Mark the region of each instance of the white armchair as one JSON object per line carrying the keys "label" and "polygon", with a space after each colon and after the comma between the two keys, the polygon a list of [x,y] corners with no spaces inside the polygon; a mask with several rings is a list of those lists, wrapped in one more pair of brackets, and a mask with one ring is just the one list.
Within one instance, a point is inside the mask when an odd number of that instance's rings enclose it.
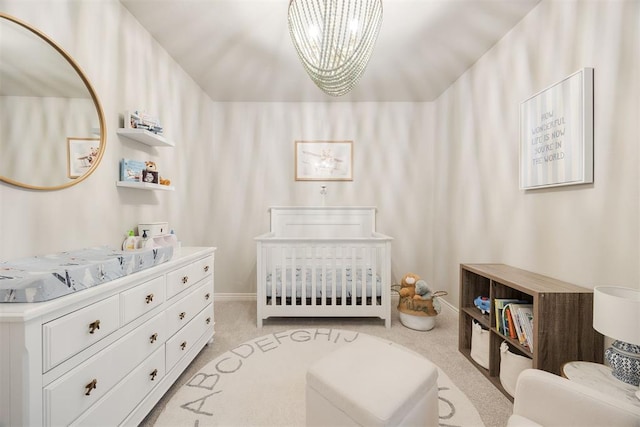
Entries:
{"label": "white armchair", "polygon": [[544,371],[533,369],[528,369],[519,374],[514,399],[513,414],[508,421],[508,427],[524,426],[564,427],[573,426],[579,427],[592,426],[640,427],[640,409],[632,404],[556,375]]}

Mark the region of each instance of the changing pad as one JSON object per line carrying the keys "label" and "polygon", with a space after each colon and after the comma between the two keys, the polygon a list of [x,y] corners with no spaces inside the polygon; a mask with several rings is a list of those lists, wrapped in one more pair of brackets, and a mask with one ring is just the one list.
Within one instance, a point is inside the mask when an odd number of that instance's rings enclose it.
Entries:
{"label": "changing pad", "polygon": [[152,267],[170,260],[173,254],[173,246],[128,251],[117,250],[107,247],[97,247],[42,256],[37,256],[14,261],[0,263],[0,303],[14,302],[18,303],[47,301],[88,288]]}

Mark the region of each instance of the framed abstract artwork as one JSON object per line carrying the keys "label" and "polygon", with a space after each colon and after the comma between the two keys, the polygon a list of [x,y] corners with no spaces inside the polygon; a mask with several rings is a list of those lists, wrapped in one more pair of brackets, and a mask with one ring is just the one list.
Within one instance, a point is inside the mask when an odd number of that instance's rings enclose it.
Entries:
{"label": "framed abstract artwork", "polygon": [[70,178],[78,178],[87,172],[97,158],[100,146],[100,138],[81,138],[67,137],[67,176]]}
{"label": "framed abstract artwork", "polygon": [[353,141],[295,141],[295,181],[353,181]]}

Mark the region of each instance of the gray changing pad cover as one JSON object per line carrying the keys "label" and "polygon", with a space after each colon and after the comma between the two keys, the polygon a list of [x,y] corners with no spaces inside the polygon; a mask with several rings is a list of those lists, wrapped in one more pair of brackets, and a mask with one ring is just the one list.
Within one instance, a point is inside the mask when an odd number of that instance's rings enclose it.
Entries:
{"label": "gray changing pad cover", "polygon": [[48,255],[31,257],[19,260],[0,263],[0,303],[14,302],[18,303],[47,301],[85,289],[93,287],[154,266],[170,260],[173,254],[173,247],[168,246],[132,251],[117,250],[107,247],[96,247]]}

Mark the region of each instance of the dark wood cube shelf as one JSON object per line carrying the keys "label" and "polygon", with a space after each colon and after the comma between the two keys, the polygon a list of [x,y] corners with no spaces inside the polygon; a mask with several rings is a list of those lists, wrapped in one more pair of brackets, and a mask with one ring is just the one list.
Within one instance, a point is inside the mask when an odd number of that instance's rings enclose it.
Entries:
{"label": "dark wood cube shelf", "polygon": [[[563,364],[570,361],[580,361],[603,362],[603,336],[593,329],[593,290],[502,264],[460,264],[459,349],[480,371],[508,397],[513,400],[511,396],[505,391],[500,382],[500,345],[505,340],[514,352],[532,359],[533,368],[544,370],[559,375]],[[512,298],[526,301],[533,305],[533,351],[520,344],[518,340],[505,335],[496,329],[494,300],[498,298]],[[472,324],[474,320],[490,331],[489,342],[489,370],[482,367],[471,358]],[[490,314],[483,314],[474,304],[474,299],[479,296],[489,297],[491,306]]]}

